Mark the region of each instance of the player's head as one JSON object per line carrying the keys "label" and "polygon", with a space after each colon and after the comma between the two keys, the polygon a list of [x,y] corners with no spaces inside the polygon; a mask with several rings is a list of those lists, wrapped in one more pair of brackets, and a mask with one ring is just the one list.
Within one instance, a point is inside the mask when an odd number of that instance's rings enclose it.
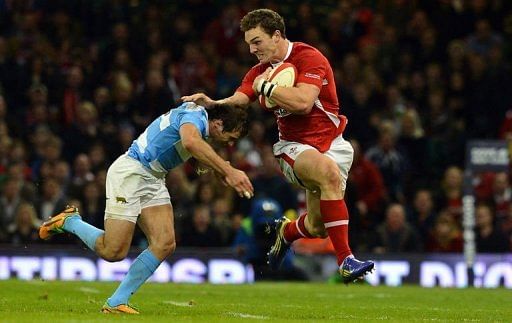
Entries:
{"label": "player's head", "polygon": [[229,144],[233,144],[237,139],[246,135],[248,130],[247,112],[244,108],[232,105],[224,104],[217,104],[208,110],[209,128],[210,137],[217,142]]}
{"label": "player's head", "polygon": [[275,11],[268,9],[257,9],[246,14],[242,19],[240,25],[241,30],[245,35],[245,41],[249,44],[250,52],[256,56],[261,63],[267,63],[275,59],[280,45],[283,46],[286,38],[285,31],[285,26],[284,19]]}

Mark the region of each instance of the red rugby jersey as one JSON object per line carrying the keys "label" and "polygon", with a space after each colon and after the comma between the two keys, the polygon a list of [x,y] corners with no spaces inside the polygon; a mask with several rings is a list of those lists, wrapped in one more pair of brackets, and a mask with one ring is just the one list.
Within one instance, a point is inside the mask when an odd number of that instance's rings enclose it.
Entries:
{"label": "red rugby jersey", "polygon": [[[312,46],[299,42],[290,43],[290,48],[284,61],[296,66],[298,73],[296,83],[306,83],[314,85],[320,88],[320,93],[310,113],[306,115],[291,114],[281,108],[274,110],[277,120],[280,139],[307,144],[312,146],[323,152],[328,150],[333,139],[343,132],[347,121],[344,115],[339,115],[339,106],[333,72],[329,62],[323,54]],[[237,90],[247,95],[251,101],[258,99],[252,88],[253,80],[270,66],[270,63],[254,65],[246,74]]]}

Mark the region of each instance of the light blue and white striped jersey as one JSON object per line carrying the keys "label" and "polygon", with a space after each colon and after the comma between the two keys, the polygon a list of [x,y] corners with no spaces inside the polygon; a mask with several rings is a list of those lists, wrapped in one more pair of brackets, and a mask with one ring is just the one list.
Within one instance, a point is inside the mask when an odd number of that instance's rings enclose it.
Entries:
{"label": "light blue and white striped jersey", "polygon": [[166,172],[184,162],[192,156],[182,145],[179,130],[182,125],[186,123],[191,123],[195,125],[204,139],[208,138],[208,115],[204,107],[195,104],[190,102],[186,102],[155,119],[132,144],[127,152],[129,156],[139,161],[145,166],[157,172]]}

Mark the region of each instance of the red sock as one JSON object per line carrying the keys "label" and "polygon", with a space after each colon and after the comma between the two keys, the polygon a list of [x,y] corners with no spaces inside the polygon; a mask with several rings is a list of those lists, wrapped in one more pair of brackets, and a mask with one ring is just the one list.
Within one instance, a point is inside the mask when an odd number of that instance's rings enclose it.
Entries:
{"label": "red sock", "polygon": [[349,214],[344,200],[320,200],[320,209],[322,217],[322,220],[335,249],[338,262],[339,266],[346,257],[352,255],[349,245],[348,238],[348,226]]}
{"label": "red sock", "polygon": [[307,213],[304,213],[296,220],[289,223],[286,226],[284,230],[284,237],[287,242],[290,243],[298,239],[303,238],[313,238],[313,237],[307,230],[304,223]]}

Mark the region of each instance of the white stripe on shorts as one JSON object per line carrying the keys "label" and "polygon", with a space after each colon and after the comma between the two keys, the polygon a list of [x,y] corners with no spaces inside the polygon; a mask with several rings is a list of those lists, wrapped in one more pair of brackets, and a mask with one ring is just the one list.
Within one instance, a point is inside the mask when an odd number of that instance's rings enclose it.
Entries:
{"label": "white stripe on shorts", "polygon": [[349,224],[349,220],[337,220],[339,221],[335,221],[329,222],[324,224],[325,228],[328,228],[336,226],[347,225]]}

